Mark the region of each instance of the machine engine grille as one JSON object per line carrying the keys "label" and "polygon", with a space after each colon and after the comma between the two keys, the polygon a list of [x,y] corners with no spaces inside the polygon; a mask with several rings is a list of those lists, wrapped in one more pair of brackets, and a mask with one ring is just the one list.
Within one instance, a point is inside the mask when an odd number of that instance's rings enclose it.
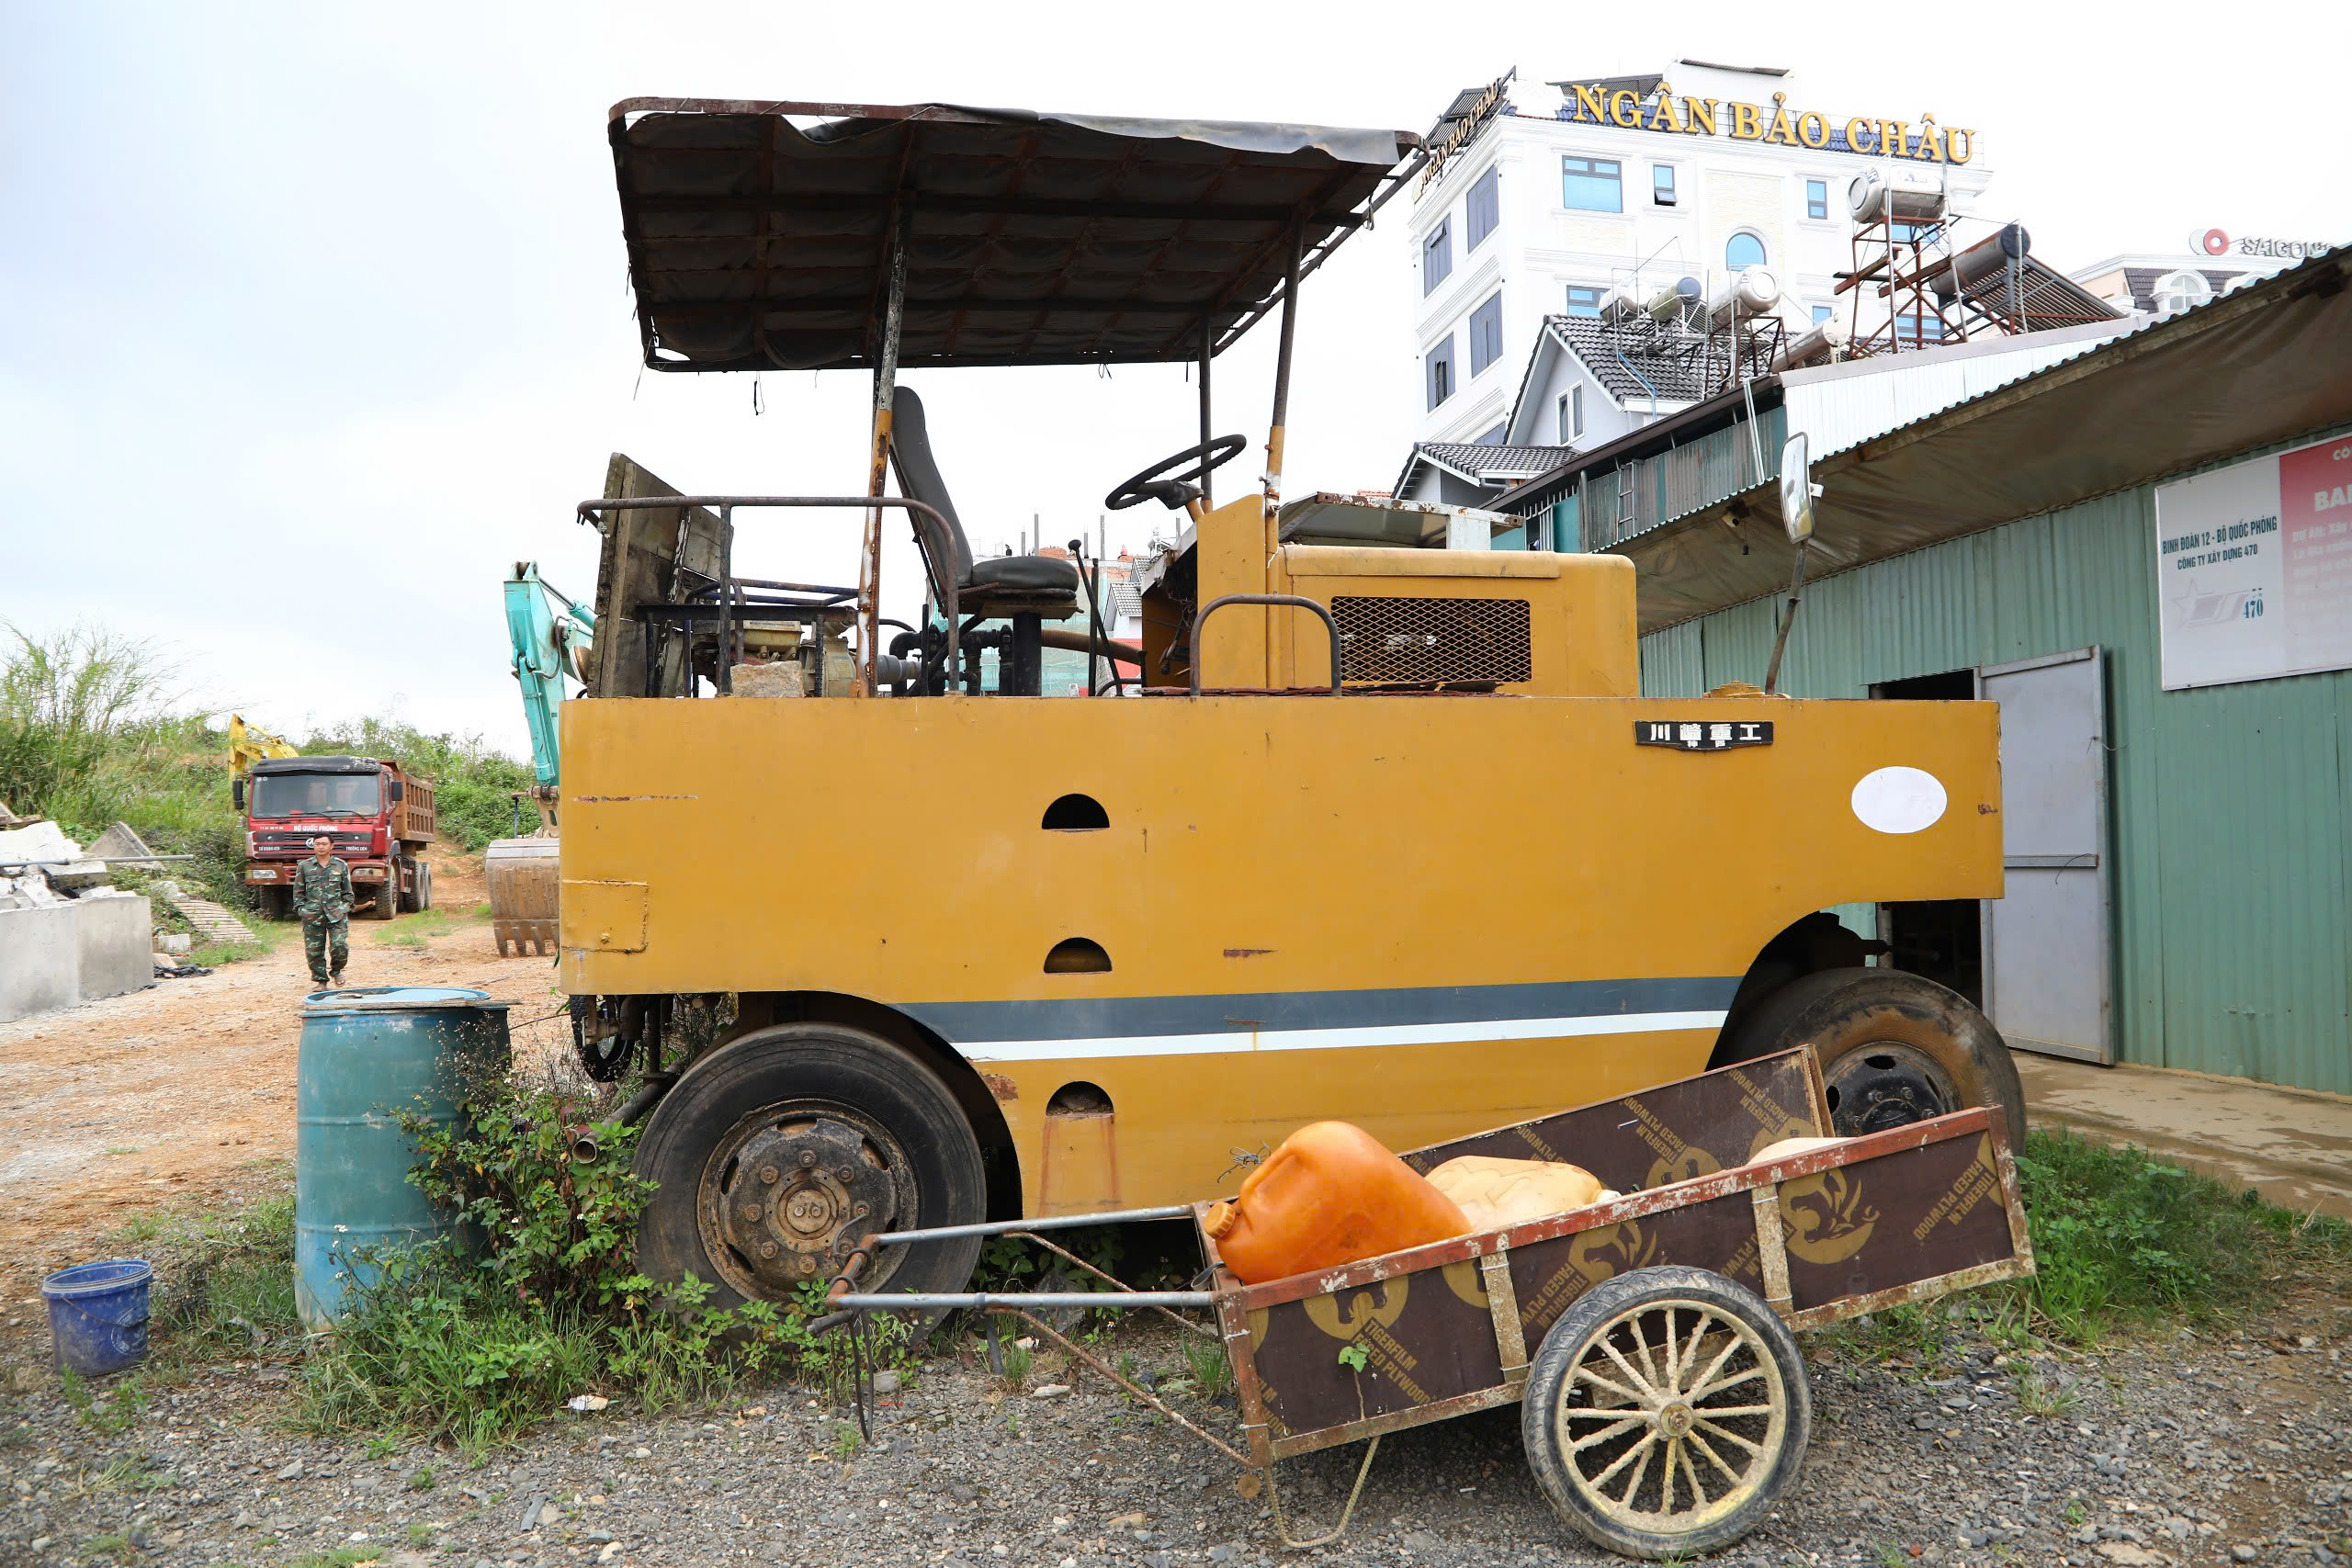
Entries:
{"label": "machine engine grille", "polygon": [[1340,636],[1343,682],[1524,682],[1532,679],[1529,603],[1522,599],[1334,596],[1330,607]]}

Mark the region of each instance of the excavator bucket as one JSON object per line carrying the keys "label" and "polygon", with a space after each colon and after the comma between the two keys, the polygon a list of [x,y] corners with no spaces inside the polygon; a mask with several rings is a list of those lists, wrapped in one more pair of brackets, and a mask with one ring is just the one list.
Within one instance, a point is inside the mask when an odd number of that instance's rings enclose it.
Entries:
{"label": "excavator bucket", "polygon": [[485,850],[485,868],[496,949],[502,956],[530,954],[551,956],[556,953],[560,892],[559,840],[550,833],[492,840]]}

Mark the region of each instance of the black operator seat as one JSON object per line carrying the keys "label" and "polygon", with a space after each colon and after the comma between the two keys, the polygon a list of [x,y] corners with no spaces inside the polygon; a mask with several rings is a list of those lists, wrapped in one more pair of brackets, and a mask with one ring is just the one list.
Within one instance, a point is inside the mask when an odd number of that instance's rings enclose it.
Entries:
{"label": "black operator seat", "polygon": [[976,558],[932,452],[923,404],[912,388],[902,385],[894,388],[890,456],[902,494],[934,508],[944,520],[955,557],[954,566],[966,615],[990,615],[1043,612],[1048,619],[1074,610],[1080,578],[1072,561],[1032,554]]}

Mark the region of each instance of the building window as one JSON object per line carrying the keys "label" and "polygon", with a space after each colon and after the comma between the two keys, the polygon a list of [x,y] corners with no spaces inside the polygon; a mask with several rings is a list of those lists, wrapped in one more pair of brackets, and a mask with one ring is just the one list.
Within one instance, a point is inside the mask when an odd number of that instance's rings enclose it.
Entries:
{"label": "building window", "polygon": [[1831,319],[1834,313],[1834,307],[1826,305],[1814,305],[1811,309],[1812,321],[1816,324],[1826,322]]}
{"label": "building window", "polygon": [[1433,411],[1453,395],[1454,389],[1453,341],[1450,333],[1426,357],[1428,407]]}
{"label": "building window", "polygon": [[1502,311],[1500,296],[1498,291],[1473,312],[1469,321],[1469,349],[1472,376],[1480,374],[1502,355]]}
{"label": "building window", "polygon": [[1557,441],[1559,445],[1568,445],[1582,435],[1584,427],[1582,387],[1578,385],[1560,396],[1557,401]]}
{"label": "building window", "polygon": [[1569,286],[1566,290],[1566,315],[1577,318],[1599,318],[1605,289],[1596,287]]}
{"label": "building window", "polygon": [[1653,197],[1655,205],[1668,207],[1677,206],[1676,175],[1674,166],[1668,164],[1653,164]]}
{"label": "building window", "polygon": [[1504,446],[1508,426],[1506,423],[1496,425],[1478,437],[1475,445],[1492,446]]}
{"label": "building window", "polygon": [[1564,206],[1572,209],[1615,213],[1623,212],[1621,166],[1619,161],[1571,156],[1563,157]]}
{"label": "building window", "polygon": [[1424,243],[1424,295],[1431,292],[1450,275],[1453,265],[1450,217],[1442,220]]}
{"label": "building window", "polygon": [[1489,168],[1470,189],[1465,204],[1466,248],[1475,251],[1498,225],[1498,169]]}
{"label": "building window", "polygon": [[1760,238],[1748,232],[1734,232],[1726,245],[1725,261],[1727,269],[1736,274],[1748,266],[1764,265],[1767,260],[1767,251]]}
{"label": "building window", "polygon": [[1941,343],[1946,335],[1944,323],[1939,317],[1930,313],[1922,313],[1915,310],[1899,316],[1897,322],[1897,335],[1899,343],[1923,346]]}
{"label": "building window", "polygon": [[1828,216],[1827,193],[1826,183],[1823,180],[1806,180],[1805,185],[1806,207],[1807,218],[1814,220],[1826,220]]}

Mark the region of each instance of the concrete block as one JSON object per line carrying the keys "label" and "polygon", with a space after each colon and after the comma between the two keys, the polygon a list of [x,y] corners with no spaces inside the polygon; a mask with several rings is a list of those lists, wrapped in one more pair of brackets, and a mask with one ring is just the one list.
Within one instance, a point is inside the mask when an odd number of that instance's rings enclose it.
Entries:
{"label": "concrete block", "polygon": [[85,897],[72,906],[80,915],[78,999],[85,1001],[138,989],[153,983],[152,910],[148,898],[138,897]]}
{"label": "concrete block", "polygon": [[0,910],[0,1023],[75,1004],[79,998],[80,919],[77,903],[63,903],[51,906]]}

